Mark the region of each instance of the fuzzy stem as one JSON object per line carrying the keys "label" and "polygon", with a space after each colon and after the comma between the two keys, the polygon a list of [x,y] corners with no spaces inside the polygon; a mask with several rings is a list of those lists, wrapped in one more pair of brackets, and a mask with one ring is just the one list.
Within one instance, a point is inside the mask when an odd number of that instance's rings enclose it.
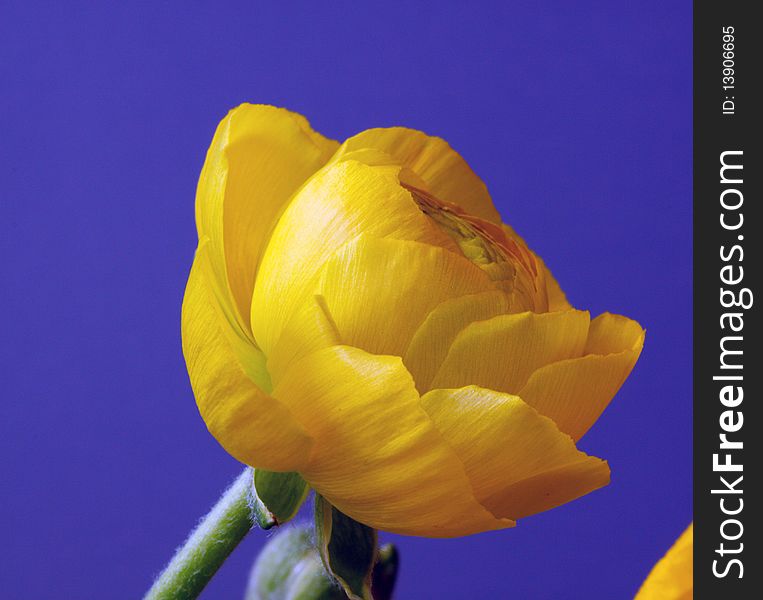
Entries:
{"label": "fuzzy stem", "polygon": [[252,469],[246,468],[243,472],[225,492],[180,548],[145,596],[144,600],[188,600],[197,598],[212,577],[252,527],[254,522],[251,506],[251,493],[253,482]]}

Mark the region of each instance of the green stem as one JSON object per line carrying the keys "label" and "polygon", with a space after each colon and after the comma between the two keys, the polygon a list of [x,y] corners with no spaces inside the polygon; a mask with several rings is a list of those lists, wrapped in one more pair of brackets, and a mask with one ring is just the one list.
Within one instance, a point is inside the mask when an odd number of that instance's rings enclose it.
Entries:
{"label": "green stem", "polygon": [[252,469],[247,468],[223,494],[219,500],[180,548],[146,595],[144,600],[188,600],[197,598],[212,577],[252,527],[254,522],[250,506],[253,481]]}

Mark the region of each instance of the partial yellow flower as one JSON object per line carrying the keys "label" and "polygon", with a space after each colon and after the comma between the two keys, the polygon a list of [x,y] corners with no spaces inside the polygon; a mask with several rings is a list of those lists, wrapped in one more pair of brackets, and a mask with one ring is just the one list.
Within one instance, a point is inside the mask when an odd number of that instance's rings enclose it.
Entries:
{"label": "partial yellow flower", "polygon": [[693,596],[693,522],[682,534],[671,548],[652,570],[636,596],[635,600],[691,600]]}
{"label": "partial yellow flower", "polygon": [[635,321],[606,313],[595,318],[572,308],[546,266],[510,227],[502,223],[483,182],[445,141],[405,128],[369,129],[339,144],[313,131],[303,117],[275,107],[243,105],[230,112],[217,129],[200,178],[196,208],[199,242],[183,305],[183,348],[198,407],[211,433],[237,460],[261,469],[299,472],[316,491],[347,515],[374,528],[412,535],[448,537],[513,526],[517,519],[567,502],[609,483],[607,463],[578,451],[574,443],[593,425],[631,371],[641,351],[645,333]]}

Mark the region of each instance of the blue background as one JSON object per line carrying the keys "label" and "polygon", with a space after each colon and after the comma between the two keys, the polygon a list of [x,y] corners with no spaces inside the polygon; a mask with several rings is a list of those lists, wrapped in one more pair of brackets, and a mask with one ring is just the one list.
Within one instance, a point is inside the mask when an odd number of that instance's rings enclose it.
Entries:
{"label": "blue background", "polygon": [[[138,598],[187,531],[240,469],[206,431],[194,405],[181,353],[179,331],[180,302],[195,243],[193,203],[196,181],[215,126],[229,108],[243,101],[274,103],[306,114],[317,129],[339,139],[371,126],[403,124],[445,137],[485,180],[502,214],[550,264],[575,304],[597,313],[608,310],[635,317],[649,330],[644,354],[629,381],[581,445],[586,451],[610,460],[612,485],[564,507],[522,521],[512,530],[447,541],[397,537],[403,559],[398,598],[630,599],[654,562],[691,520],[691,2],[663,2],[521,2],[482,4],[324,3],[2,3],[0,22],[0,242],[2,399],[0,403],[0,532],[0,595],[9,598]],[[205,598],[240,598],[250,563],[268,535],[254,531],[205,592]]]}

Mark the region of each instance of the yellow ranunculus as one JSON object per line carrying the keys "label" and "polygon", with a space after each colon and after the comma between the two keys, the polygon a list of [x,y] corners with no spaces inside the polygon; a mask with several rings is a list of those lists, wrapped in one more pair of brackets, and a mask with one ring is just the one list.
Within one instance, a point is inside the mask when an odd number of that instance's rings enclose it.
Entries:
{"label": "yellow ranunculus", "polygon": [[575,442],[591,427],[628,375],[642,350],[644,331],[635,321],[608,313],[591,320],[587,312],[572,309],[544,264],[507,225],[503,225],[483,183],[445,141],[405,128],[369,129],[339,144],[314,132],[303,117],[275,107],[244,105],[232,110],[218,127],[199,180],[196,210],[199,244],[183,304],[183,348],[199,409],[211,433],[238,460],[261,469],[299,472],[312,487],[344,513],[374,528],[411,535],[448,537],[513,526],[516,519],[560,505],[609,483],[607,463],[576,450]]}
{"label": "yellow ranunculus", "polygon": [[636,596],[635,600],[691,600],[693,596],[693,522],[683,533],[665,555],[655,566],[652,570]]}

